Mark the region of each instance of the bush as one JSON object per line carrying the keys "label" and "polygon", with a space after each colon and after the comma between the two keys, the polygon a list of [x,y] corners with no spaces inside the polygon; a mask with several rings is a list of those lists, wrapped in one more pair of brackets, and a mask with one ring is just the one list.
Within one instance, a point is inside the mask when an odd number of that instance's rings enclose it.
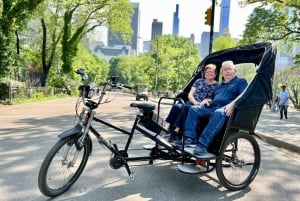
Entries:
{"label": "bush", "polygon": [[0,81],[0,100],[4,100],[9,98],[9,95],[10,87],[13,88],[20,88],[25,85],[21,82],[17,81],[7,78],[1,78]]}

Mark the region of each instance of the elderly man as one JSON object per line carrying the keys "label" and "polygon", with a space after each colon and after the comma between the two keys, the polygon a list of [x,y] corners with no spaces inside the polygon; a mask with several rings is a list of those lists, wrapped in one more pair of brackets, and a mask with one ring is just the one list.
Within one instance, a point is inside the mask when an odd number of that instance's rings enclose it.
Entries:
{"label": "elderly man", "polygon": [[[236,69],[234,63],[229,60],[222,63],[221,71],[223,78],[223,80],[220,87],[215,91],[213,99],[206,99],[201,102],[199,106],[192,106],[189,111],[185,124],[185,139],[184,144],[188,146],[197,144],[194,150],[194,154],[200,155],[204,156],[207,152],[207,148],[213,140],[216,135],[222,128],[224,124],[228,119],[232,112],[233,111],[235,102],[238,98],[237,98],[244,90],[247,86],[247,81],[242,78],[238,78],[236,75]],[[209,117],[210,121],[203,131],[201,136],[197,142],[196,135],[197,137],[196,131],[199,117]],[[175,144],[179,145],[181,144],[179,141]]]}

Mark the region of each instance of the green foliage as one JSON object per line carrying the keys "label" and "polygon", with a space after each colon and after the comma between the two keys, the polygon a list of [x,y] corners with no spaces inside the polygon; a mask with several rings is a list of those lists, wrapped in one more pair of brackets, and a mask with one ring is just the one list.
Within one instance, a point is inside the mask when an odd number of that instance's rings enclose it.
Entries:
{"label": "green foliage", "polygon": [[15,43],[14,38],[16,32],[25,27],[25,23],[32,15],[32,11],[44,0],[29,0],[25,1],[13,0],[3,0],[0,6],[1,13],[0,20],[0,77],[5,77],[10,76],[11,67],[15,62]]}
{"label": "green foliage", "polygon": [[135,86],[139,83],[147,84],[149,89],[154,92],[163,91],[161,92],[168,91],[176,92],[182,88],[190,78],[193,72],[200,61],[198,49],[189,39],[182,37],[170,35],[161,35],[163,36],[158,36],[152,45],[152,51],[141,54],[137,57],[121,57],[110,59],[110,75],[118,75],[122,82]]}
{"label": "green foliage", "polygon": [[235,40],[228,36],[222,36],[217,38],[216,38],[213,43],[213,52],[214,52],[237,46],[237,42]]}
{"label": "green foliage", "polygon": [[89,81],[91,82],[96,81],[97,85],[107,80],[109,70],[109,66],[108,62],[104,59],[100,58],[96,55],[89,51],[87,47],[80,43],[78,53],[74,60],[73,68],[76,70],[77,69],[84,68],[88,74],[89,76]]}
{"label": "green foliage", "polygon": [[9,89],[12,88],[20,88],[25,85],[23,84],[25,83],[20,82],[7,78],[0,78],[0,100],[4,100],[8,98],[9,96]]}
{"label": "green foliage", "polygon": [[[239,42],[242,44],[249,44],[254,43],[261,40],[266,41],[270,40],[275,41],[280,52],[292,53],[293,47],[300,46],[300,19],[299,12],[300,2],[294,4],[290,1],[285,3],[282,1],[256,1],[259,2],[270,2],[273,4],[263,4],[262,6],[255,8],[253,14],[250,16],[246,25],[246,28],[243,34],[243,39]],[[295,61],[298,62],[298,57],[296,54]]]}
{"label": "green foliage", "polygon": [[247,4],[257,3],[259,2],[263,4],[264,5],[266,5],[270,3],[280,3],[285,5],[286,6],[295,8],[300,9],[300,1],[298,0],[240,0],[241,3],[249,3]]}
{"label": "green foliage", "polygon": [[14,98],[11,103],[10,103],[6,100],[7,101],[0,101],[0,103],[6,104],[12,104],[16,105],[17,104],[21,104],[33,102],[37,102],[41,101],[57,99],[57,98],[61,98],[70,97],[67,95],[62,93],[58,94],[45,96],[43,93],[39,92],[35,92],[32,97],[28,98],[29,97],[23,98],[25,97]]}
{"label": "green foliage", "polygon": [[96,27],[105,25],[111,28],[112,31],[119,31],[127,40],[132,34],[132,30],[130,27],[130,23],[131,17],[133,10],[131,3],[127,0],[116,0],[112,1],[94,0],[81,0],[75,2],[71,1],[67,1],[64,10],[64,30],[62,38],[62,56],[61,56],[63,64],[62,68],[64,73],[71,73],[73,69],[72,65],[73,59],[77,55],[79,41],[81,40],[82,36],[96,28]]}
{"label": "green foliage", "polygon": [[45,97],[44,96],[43,92],[34,92],[32,96],[32,98],[37,100],[41,100]]}
{"label": "green foliage", "polygon": [[237,71],[237,76],[241,77],[246,79],[249,84],[250,82],[256,74],[256,69],[254,64],[242,63],[244,64],[238,64],[236,65]]}
{"label": "green foliage", "polygon": [[292,67],[280,70],[281,71],[276,72],[275,81],[275,90],[274,88],[275,93],[273,94],[278,94],[280,90],[282,85],[286,85],[290,93],[290,99],[296,109],[300,109],[300,66],[295,66],[293,67]]}

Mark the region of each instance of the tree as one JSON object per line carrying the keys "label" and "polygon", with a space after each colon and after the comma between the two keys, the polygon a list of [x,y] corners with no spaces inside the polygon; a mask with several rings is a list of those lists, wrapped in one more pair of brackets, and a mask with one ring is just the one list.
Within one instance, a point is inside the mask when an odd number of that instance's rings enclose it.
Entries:
{"label": "tree", "polygon": [[0,21],[0,77],[9,76],[12,65],[14,64],[16,59],[15,54],[17,53],[16,48],[14,45],[14,36],[18,36],[17,34],[23,24],[29,20],[32,14],[35,9],[43,0],[22,0],[24,1],[16,0],[2,0],[2,2],[0,5],[1,16]]}
{"label": "tree", "polygon": [[300,66],[295,66],[297,67],[292,67],[281,70],[276,73],[276,80],[275,91],[276,95],[277,93],[280,89],[282,85],[286,85],[290,93],[290,99],[296,109],[300,109],[300,80]]}
{"label": "tree", "polygon": [[235,40],[228,36],[223,36],[219,37],[214,40],[213,47],[213,52],[214,52],[237,46],[237,42]]}
{"label": "tree", "polygon": [[75,57],[78,50],[78,44],[84,35],[93,30],[97,27],[105,25],[109,27],[113,32],[120,32],[125,40],[129,40],[132,33],[130,25],[131,16],[133,12],[133,8],[128,0],[80,0],[75,2],[71,1],[67,1],[65,8],[64,16],[64,20],[62,42],[62,56],[61,56],[63,64],[62,68],[64,73],[68,73],[72,72],[72,59]]}
{"label": "tree", "polygon": [[198,49],[189,39],[183,37],[171,35],[164,35],[160,36],[157,36],[155,40],[152,44],[152,51],[144,53],[135,58],[131,57],[123,57],[115,58],[110,61],[110,75],[119,75],[122,80],[126,83],[130,83],[131,85],[135,85],[139,83],[147,84],[151,90],[155,92],[162,91],[167,91],[176,92],[183,87],[190,78],[193,72],[200,61]]}
{"label": "tree", "polygon": [[291,0],[241,0],[240,3],[246,3],[251,4],[260,2],[261,3],[264,5],[267,5],[269,3],[280,3],[285,5],[289,7],[300,8],[300,3],[299,1]]}
{"label": "tree", "polygon": [[[254,9],[253,13],[248,20],[245,31],[244,30],[243,38],[239,43],[244,44],[254,43],[260,40],[269,40],[276,41],[280,44],[279,47],[284,48],[285,51],[291,52],[292,47],[294,47],[300,44],[300,14],[298,11],[300,7],[300,2],[298,1],[264,0],[266,1],[251,0],[247,0],[248,3],[261,2],[262,5]],[[295,59],[296,63],[300,63],[300,55],[295,55]]]}
{"label": "tree", "polygon": [[47,1],[38,11],[38,13],[42,13],[40,20],[41,25],[42,29],[42,46],[41,51],[42,67],[41,86],[45,86],[47,81],[49,72],[56,59],[57,63],[57,48],[62,37],[63,31],[62,26],[60,25],[63,21],[62,18],[59,13],[62,8],[60,8],[61,4],[59,0],[54,0],[49,4]]}

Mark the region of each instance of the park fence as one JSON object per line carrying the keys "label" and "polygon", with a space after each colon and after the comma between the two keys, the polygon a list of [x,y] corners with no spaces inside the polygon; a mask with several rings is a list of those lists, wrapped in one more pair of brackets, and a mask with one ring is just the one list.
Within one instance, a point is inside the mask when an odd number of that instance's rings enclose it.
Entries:
{"label": "park fence", "polygon": [[20,98],[31,98],[38,95],[39,94],[43,96],[48,96],[65,93],[65,89],[61,88],[49,87],[14,87],[10,86],[8,90],[8,93],[7,98],[10,104],[11,103],[13,102],[13,99]]}

